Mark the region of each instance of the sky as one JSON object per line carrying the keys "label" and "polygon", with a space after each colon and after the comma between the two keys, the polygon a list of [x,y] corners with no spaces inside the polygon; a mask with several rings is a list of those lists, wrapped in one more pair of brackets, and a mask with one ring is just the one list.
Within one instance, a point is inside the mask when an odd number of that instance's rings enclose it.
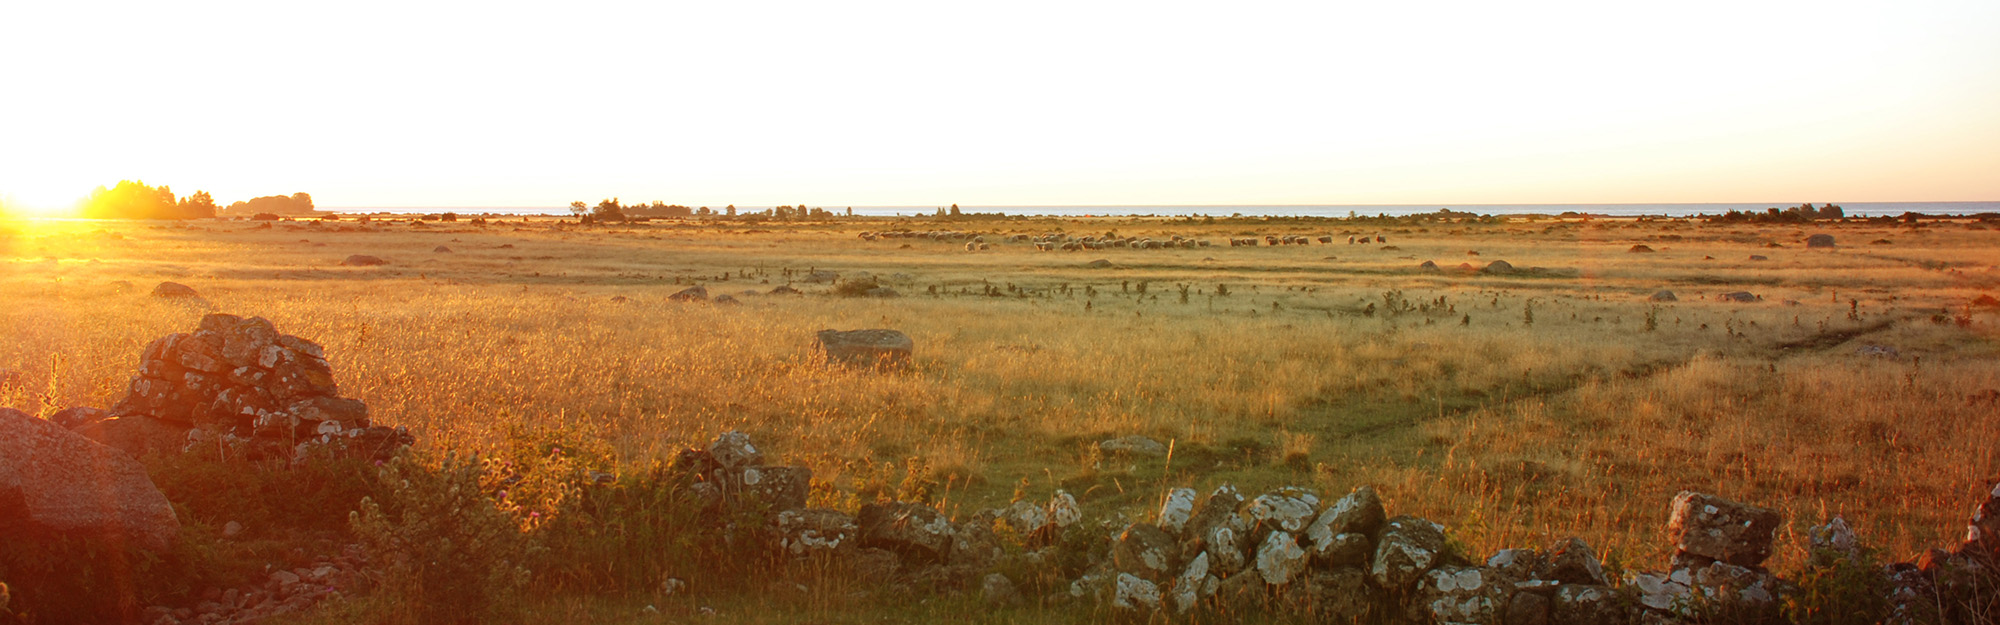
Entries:
{"label": "sky", "polygon": [[305,191],[322,206],[556,207],[606,198],[700,205],[870,206],[1970,201],[2000,198],[2000,2],[1244,2],[360,2],[0,2],[0,200],[19,206],[61,206],[123,178],[210,192],[221,202]]}

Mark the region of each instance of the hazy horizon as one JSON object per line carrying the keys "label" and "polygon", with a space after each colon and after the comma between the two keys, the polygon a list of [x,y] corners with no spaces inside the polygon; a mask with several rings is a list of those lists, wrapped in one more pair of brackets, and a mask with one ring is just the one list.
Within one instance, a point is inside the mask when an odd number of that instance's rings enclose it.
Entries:
{"label": "hazy horizon", "polygon": [[2000,199],[2000,86],[2000,4],[1960,1],[1908,6],[1698,3],[1659,7],[1573,3],[1405,5],[1289,3],[1223,8],[1147,3],[1017,3],[1001,8],[903,3],[602,4],[558,10],[362,2],[340,8],[210,2],[118,6],[15,2],[0,8],[0,56],[35,61],[10,67],[0,124],[0,197],[26,207],[61,206],[122,178],[210,193],[222,202],[305,191],[327,206],[563,205],[609,197],[699,205],[782,205],[828,197],[869,206],[924,206],[945,197],[964,205],[1225,205],[1711,203],[1756,198],[1905,202]]}

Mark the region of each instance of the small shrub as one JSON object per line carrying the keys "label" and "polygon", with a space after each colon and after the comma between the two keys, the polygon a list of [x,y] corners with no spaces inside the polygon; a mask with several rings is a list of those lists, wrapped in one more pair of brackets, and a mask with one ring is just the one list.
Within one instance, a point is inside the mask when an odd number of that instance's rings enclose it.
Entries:
{"label": "small shrub", "polygon": [[355,533],[382,564],[374,580],[377,594],[389,597],[399,612],[380,616],[384,622],[434,623],[506,622],[518,612],[521,596],[531,577],[526,565],[534,548],[521,530],[521,520],[499,508],[480,488],[484,462],[447,455],[436,468],[421,466],[415,456],[405,454],[384,467],[382,478],[389,485],[379,501],[365,497],[350,521]]}
{"label": "small shrub", "polygon": [[1859,557],[1851,558],[1836,553],[1823,551],[1815,554],[1815,559],[1830,563],[1825,566],[1808,567],[1796,577],[1797,589],[1785,596],[1784,614],[1793,623],[1800,625],[1860,625],[1882,622],[1890,615],[1889,584],[1873,550],[1863,550]]}

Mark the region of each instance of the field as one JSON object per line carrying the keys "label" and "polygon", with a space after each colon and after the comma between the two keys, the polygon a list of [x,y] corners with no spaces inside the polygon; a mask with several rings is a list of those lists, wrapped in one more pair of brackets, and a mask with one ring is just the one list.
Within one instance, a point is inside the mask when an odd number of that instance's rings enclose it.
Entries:
{"label": "field", "polygon": [[[631,472],[733,428],[751,433],[774,459],[814,469],[817,503],[844,509],[913,484],[948,511],[964,513],[1066,488],[1092,510],[1147,518],[1166,488],[1308,486],[1328,496],[1373,483],[1392,511],[1434,518],[1479,553],[1578,535],[1633,567],[1664,568],[1669,548],[1660,531],[1675,492],[1698,489],[1782,510],[1788,521],[1772,568],[1787,571],[1804,561],[1804,529],[1839,514],[1897,560],[1962,538],[1969,509],[2000,477],[2000,309],[1974,304],[2000,287],[2000,232],[1974,220],[1750,225],[1662,219],[1406,219],[1402,220],[1116,219],[944,221],[878,218],[799,223],[670,222],[584,227],[549,220],[254,222],[26,222],[0,226],[0,404],[46,415],[72,405],[108,406],[122,396],[145,344],[216,311],[271,319],[279,330],[323,343],[344,395],[366,400],[377,423],[408,426],[426,449],[489,450],[520,430],[582,433]],[[899,328],[917,344],[911,370],[879,373],[825,366],[813,334],[823,329]],[[1042,251],[1007,235],[1056,233],[1206,239],[1208,248]],[[1137,433],[1173,447],[1167,458],[1103,453],[1098,442]],[[893,230],[983,232],[990,249],[967,252],[964,239],[858,237]],[[1333,244],[1230,247],[1229,238],[1331,235]],[[672,302],[666,296],[697,282],[739,304]],[[161,280],[195,287],[204,304],[155,299],[147,294]],[[869,274],[898,297],[844,297],[834,291]],[[342,267],[349,254],[381,256],[386,266]],[[1831,233],[1840,247],[1808,250],[1806,236]],[[840,272],[839,283],[807,283],[811,271]],[[1469,271],[1502,259],[1517,272]],[[1382,235],[1383,243],[1348,244],[1351,235]],[[789,283],[803,295],[764,294]],[[1741,290],[1762,301],[1722,301]]]}

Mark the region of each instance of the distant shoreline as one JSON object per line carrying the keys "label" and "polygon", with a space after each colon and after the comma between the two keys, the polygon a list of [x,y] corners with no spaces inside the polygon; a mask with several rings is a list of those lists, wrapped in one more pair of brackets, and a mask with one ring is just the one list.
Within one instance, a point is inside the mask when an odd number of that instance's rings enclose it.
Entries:
{"label": "distant shoreline", "polygon": [[[1158,217],[1199,216],[1229,217],[1240,214],[1245,217],[1334,217],[1386,215],[1395,216],[1437,212],[1441,209],[1483,215],[1559,215],[1565,212],[1610,217],[1664,216],[1683,217],[1724,214],[1730,211],[1753,212],[1797,206],[1805,202],[1775,203],[1735,203],[1530,204],[1476,204],[1442,205],[1432,204],[1370,205],[1127,205],[959,206],[963,212],[1055,217],[1153,216]],[[2000,201],[1957,201],[1953,202],[1831,202],[1843,208],[1848,216],[1894,216],[1911,213],[1939,216],[1965,216],[2000,212]],[[465,215],[570,215],[568,207],[527,207],[464,206],[458,207],[320,207],[319,211],[342,214],[430,214],[450,212]],[[853,206],[854,215],[878,217],[925,216],[936,213],[936,206]],[[741,211],[762,211],[770,206],[738,206]],[[845,215],[846,206],[826,206],[827,210]]]}

